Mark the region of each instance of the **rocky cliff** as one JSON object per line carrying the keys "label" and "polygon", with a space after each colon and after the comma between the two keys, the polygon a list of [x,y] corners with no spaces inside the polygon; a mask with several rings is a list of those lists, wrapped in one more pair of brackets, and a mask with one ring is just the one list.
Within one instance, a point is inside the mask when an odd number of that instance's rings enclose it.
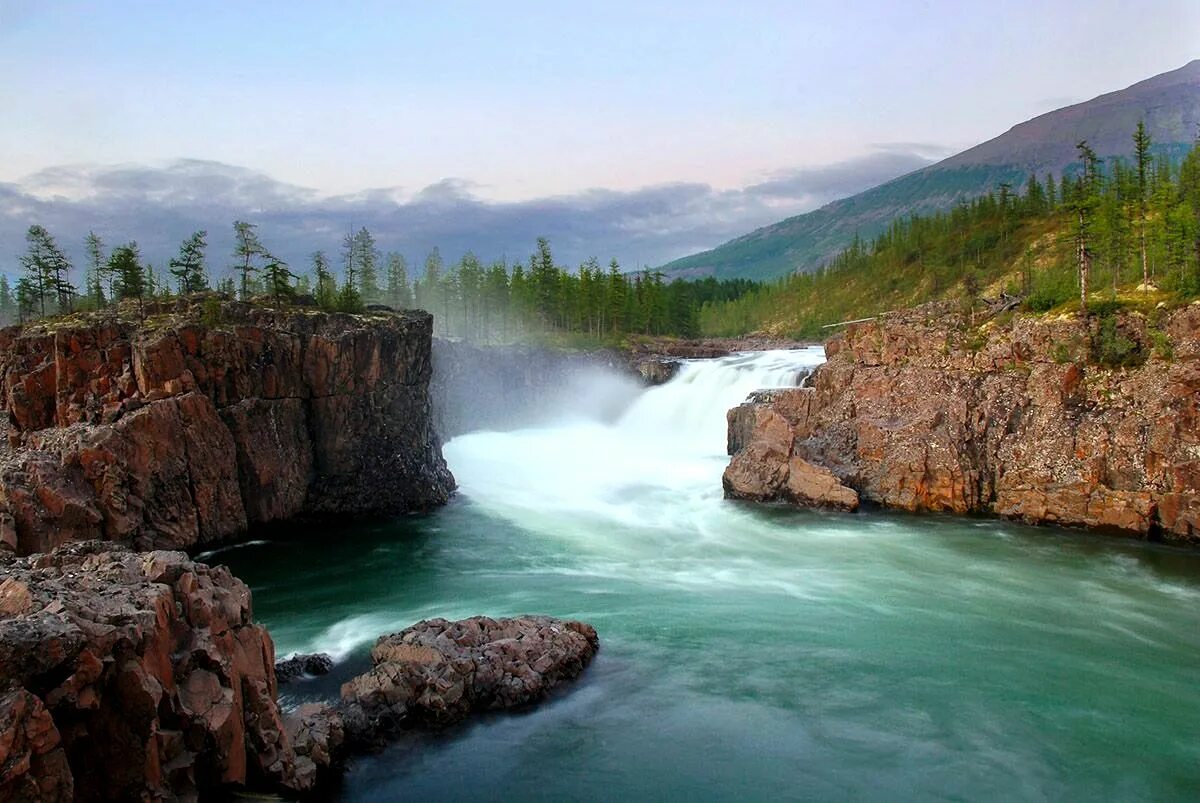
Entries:
{"label": "rocky cliff", "polygon": [[1200,304],[1172,312],[1079,317],[994,319],[975,327],[949,307],[935,306],[893,314],[851,327],[826,345],[827,359],[804,388],[762,393],[729,413],[731,463],[723,480],[728,497],[778,499],[851,508],[860,500],[907,510],[985,512],[1030,522],[1083,526],[1183,542],[1200,543]]}
{"label": "rocky cliff", "polygon": [[0,544],[21,554],[44,551],[66,542],[94,538],[129,542],[141,549],[190,547],[232,537],[251,525],[307,514],[380,514],[427,508],[443,503],[454,486],[430,419],[431,317],[423,312],[332,315],[307,308],[273,309],[209,297],[148,308],[145,321],[131,315],[79,316],[0,331],[0,386],[8,422],[0,453]]}

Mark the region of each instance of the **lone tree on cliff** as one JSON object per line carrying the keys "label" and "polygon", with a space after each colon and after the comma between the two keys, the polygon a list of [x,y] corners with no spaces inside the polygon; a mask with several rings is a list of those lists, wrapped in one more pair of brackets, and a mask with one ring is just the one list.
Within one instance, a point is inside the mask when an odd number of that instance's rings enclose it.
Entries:
{"label": "lone tree on cliff", "polygon": [[251,276],[258,271],[258,267],[254,264],[255,260],[266,253],[258,237],[256,225],[243,221],[235,221],[233,225],[235,236],[235,243],[234,256],[238,261],[233,267],[240,275],[240,293],[243,300],[247,299],[251,294]]}
{"label": "lone tree on cliff", "polygon": [[181,244],[178,256],[170,260],[169,267],[170,273],[177,278],[180,294],[187,294],[205,289],[207,285],[204,262],[207,232],[202,230],[194,233]]}

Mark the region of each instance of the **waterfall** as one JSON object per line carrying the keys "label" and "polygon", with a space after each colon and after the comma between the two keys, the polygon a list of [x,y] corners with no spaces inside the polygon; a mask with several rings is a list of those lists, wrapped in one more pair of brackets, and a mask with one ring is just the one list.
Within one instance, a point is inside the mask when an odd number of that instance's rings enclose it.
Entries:
{"label": "waterfall", "polygon": [[757,389],[794,386],[825,357],[822,348],[740,353],[719,359],[686,362],[673,380],[643,392],[615,422],[607,423],[589,418],[564,418],[541,427],[508,432],[479,432],[453,439],[444,449],[464,496],[493,513],[558,536],[572,533],[589,539],[598,527],[663,527],[681,535],[704,524],[702,517],[722,501],[720,476],[726,463],[726,412]]}

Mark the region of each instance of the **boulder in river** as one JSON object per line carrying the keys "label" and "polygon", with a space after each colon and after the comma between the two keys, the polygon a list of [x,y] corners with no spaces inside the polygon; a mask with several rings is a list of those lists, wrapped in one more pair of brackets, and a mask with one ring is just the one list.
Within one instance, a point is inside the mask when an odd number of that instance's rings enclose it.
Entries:
{"label": "boulder in river", "polygon": [[334,663],[332,657],[325,653],[303,654],[298,653],[274,664],[277,683],[287,683],[305,676],[319,676],[328,674],[332,668]]}
{"label": "boulder in river", "polygon": [[540,700],[555,686],[578,675],[593,658],[599,644],[595,629],[585,623],[538,616],[495,619],[480,616],[454,622],[443,619],[425,620],[397,633],[379,638],[372,651],[373,669],[342,686],[342,710],[347,736],[360,745],[372,745],[404,726],[444,726],[459,721],[472,712],[512,708]]}

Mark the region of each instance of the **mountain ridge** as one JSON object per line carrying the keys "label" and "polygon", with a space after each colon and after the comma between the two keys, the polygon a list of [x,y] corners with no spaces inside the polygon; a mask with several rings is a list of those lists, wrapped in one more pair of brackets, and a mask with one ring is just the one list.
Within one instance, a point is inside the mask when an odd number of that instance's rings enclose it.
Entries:
{"label": "mountain ridge", "polygon": [[715,247],[665,264],[662,269],[671,279],[700,277],[774,279],[792,272],[813,271],[857,237],[872,238],[897,217],[942,211],[962,200],[994,190],[1001,183],[1023,184],[1032,171],[1042,178],[1046,172],[1059,174],[1074,162],[1075,144],[1086,138],[1102,158],[1128,154],[1132,147],[1130,138],[1138,120],[1144,119],[1159,152],[1180,156],[1192,142],[1200,125],[1200,58],[1177,69],[1141,80],[1127,87],[1049,112],[1011,126],[1006,132],[938,162],[814,210],[754,230]]}

